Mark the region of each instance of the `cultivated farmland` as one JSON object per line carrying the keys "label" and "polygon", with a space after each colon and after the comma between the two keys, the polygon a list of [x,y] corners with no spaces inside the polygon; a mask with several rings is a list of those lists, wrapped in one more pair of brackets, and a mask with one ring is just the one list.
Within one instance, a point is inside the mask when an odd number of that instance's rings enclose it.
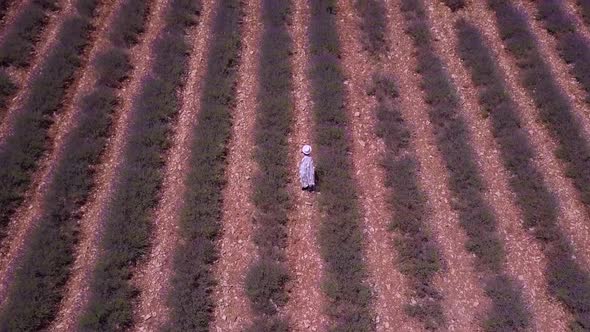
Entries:
{"label": "cultivated farmland", "polygon": [[[590,0],[0,0],[0,331],[495,331],[590,331]],[[316,176],[315,192],[301,191],[298,168],[303,144],[312,145]]]}

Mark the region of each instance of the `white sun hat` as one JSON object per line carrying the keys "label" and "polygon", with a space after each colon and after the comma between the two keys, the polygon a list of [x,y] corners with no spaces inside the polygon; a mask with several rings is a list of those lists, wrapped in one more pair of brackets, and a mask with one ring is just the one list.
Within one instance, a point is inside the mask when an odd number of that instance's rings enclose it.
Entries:
{"label": "white sun hat", "polygon": [[311,153],[312,149],[310,145],[304,145],[302,148],[302,153],[306,155],[309,155]]}

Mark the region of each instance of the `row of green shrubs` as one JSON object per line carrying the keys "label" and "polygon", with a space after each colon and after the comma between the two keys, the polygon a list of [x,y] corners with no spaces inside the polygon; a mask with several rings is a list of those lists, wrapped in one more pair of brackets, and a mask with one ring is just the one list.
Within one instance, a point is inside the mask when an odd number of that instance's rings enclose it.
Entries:
{"label": "row of green shrubs", "polygon": [[[546,126],[559,145],[555,155],[565,163],[567,177],[571,178],[581,197],[582,202],[590,208],[590,144],[584,136],[582,127],[576,117],[574,108],[568,100],[566,94],[559,86],[552,74],[549,66],[542,56],[524,15],[516,7],[505,1],[497,0],[487,2],[495,12],[502,39],[508,51],[514,58],[518,67],[522,70],[521,79],[522,84],[530,93],[539,112],[539,118]],[[576,44],[570,47],[580,50],[584,50],[584,44],[580,45]],[[584,64],[577,68],[584,68],[588,64]],[[578,57],[574,52],[569,56]],[[552,25],[554,29],[557,25]],[[584,60],[583,56],[580,61]]]}
{"label": "row of green shrubs", "polygon": [[[407,295],[412,301],[405,306],[406,312],[421,321],[426,329],[436,329],[444,326],[445,320],[441,304],[442,296],[434,285],[434,276],[441,270],[442,258],[438,246],[433,239],[427,225],[429,214],[426,207],[427,198],[418,185],[419,164],[410,143],[412,135],[403,118],[398,100],[399,94],[393,75],[381,72],[381,67],[376,67],[367,93],[378,101],[375,110],[377,123],[375,132],[384,141],[386,149],[381,164],[385,172],[385,185],[388,190],[387,202],[392,212],[391,222],[389,230],[394,234],[394,244],[398,254],[397,267],[409,280],[410,291]],[[365,49],[379,65],[389,50],[389,40],[385,37],[387,26],[384,4],[381,0],[357,2],[357,11],[361,19],[361,29],[364,33],[359,36],[365,44]]]}
{"label": "row of green shrubs", "polygon": [[384,56],[389,49],[389,45],[386,34],[387,22],[385,3],[380,0],[368,0],[364,1],[355,1],[354,3],[356,12],[361,16],[360,26],[362,33],[361,43],[362,43],[364,50],[374,57]]}
{"label": "row of green shrubs", "polygon": [[[148,250],[152,224],[153,213],[158,201],[163,178],[164,156],[170,145],[172,127],[180,107],[178,89],[182,88],[188,68],[188,58],[191,48],[187,41],[188,28],[197,23],[196,19],[202,7],[199,0],[172,0],[164,10],[165,23],[149,50],[153,53],[153,59],[147,74],[142,79],[139,94],[133,98],[131,111],[131,121],[123,157],[124,162],[119,168],[115,191],[105,213],[104,228],[100,245],[102,249],[90,283],[90,297],[88,306],[84,309],[79,328],[83,330],[104,331],[118,330],[130,327],[134,324],[132,307],[139,290],[131,281],[136,266]],[[142,8],[142,4],[136,3],[134,8]],[[135,36],[130,40],[137,40]]]}
{"label": "row of green shrubs", "polygon": [[[16,110],[9,137],[7,136],[0,150],[0,187],[4,189],[0,193],[0,240],[4,238],[6,229],[12,215],[21,202],[26,191],[31,181],[31,177],[37,168],[37,164],[40,158],[50,146],[48,134],[48,130],[54,121],[54,114],[61,112],[61,103],[67,89],[71,83],[75,73],[82,63],[81,55],[87,46],[89,34],[93,28],[90,17],[80,13],[66,18],[58,33],[57,41],[40,67],[39,72],[32,78],[22,109]],[[86,3],[96,0],[79,0]]]}
{"label": "row of green shrubs", "polygon": [[331,331],[366,331],[373,330],[375,324],[371,307],[372,298],[371,291],[366,279],[367,274],[363,253],[363,244],[360,213],[350,153],[351,138],[348,126],[349,121],[345,107],[344,75],[340,61],[341,47],[336,27],[337,7],[335,0],[314,0],[308,2],[311,10],[310,14],[309,36],[311,53],[309,71],[313,104],[313,128],[319,193],[317,197],[319,205],[321,223],[318,237],[321,256],[325,263],[325,269],[322,286],[330,302],[326,310],[332,321]]}
{"label": "row of green shrubs", "polygon": [[[5,327],[11,330],[36,330],[45,328],[56,315],[71,268],[74,261],[75,247],[78,241],[78,223],[81,217],[80,207],[86,202],[94,184],[94,167],[99,161],[111,131],[113,113],[120,103],[116,96],[116,91],[132,69],[126,49],[112,46],[99,53],[92,64],[96,74],[97,82],[91,92],[84,96],[76,107],[77,116],[76,123],[65,139],[61,151],[62,158],[58,160],[54,177],[49,184],[47,193],[43,201],[43,213],[37,222],[39,226],[32,234],[21,265],[16,272],[16,278],[9,291],[9,302],[0,316],[0,327]],[[79,1],[77,7],[84,6],[83,13],[91,13],[95,11],[99,2]],[[111,28],[118,27],[128,19],[118,11]],[[126,0],[121,6],[134,6],[145,7],[145,2],[140,0]]]}
{"label": "row of green shrubs", "polygon": [[3,19],[12,1],[8,0],[0,0],[0,21]]}
{"label": "row of green shrubs", "polygon": [[441,302],[442,296],[434,285],[434,276],[441,270],[442,258],[438,245],[433,239],[427,224],[429,215],[427,207],[427,196],[419,187],[418,178],[420,167],[410,143],[412,136],[403,118],[398,101],[399,93],[392,76],[382,74],[375,74],[373,78],[373,85],[369,91],[369,95],[375,96],[378,102],[376,107],[377,125],[377,134],[385,143],[386,149],[382,163],[385,173],[385,185],[391,192],[391,196],[386,200],[392,211],[390,229],[394,234],[394,243],[398,253],[398,269],[409,278],[411,290],[408,296],[414,300],[404,308],[408,314],[419,319],[426,329],[435,329],[443,327],[445,323]]}
{"label": "row of green shrubs", "polygon": [[110,31],[109,38],[113,45],[122,48],[129,48],[139,42],[139,39],[145,28],[145,20],[149,7],[149,3],[146,1],[125,1],[120,7],[117,14],[120,17],[124,17],[124,20],[115,20],[112,24]]}
{"label": "row of green shrubs", "polygon": [[391,191],[387,201],[392,211],[391,231],[394,232],[394,243],[398,253],[398,269],[409,278],[411,289],[408,295],[413,301],[405,306],[409,316],[415,317],[423,323],[426,329],[436,329],[444,327],[445,319],[442,308],[442,296],[434,284],[434,276],[441,271],[442,257],[438,244],[433,239],[427,223],[430,216],[427,206],[427,197],[418,184],[420,166],[410,142],[412,135],[403,118],[398,101],[399,93],[393,78],[386,74],[376,74],[373,78],[373,85],[369,91],[378,101],[376,108],[377,126],[377,135],[383,139],[386,148],[382,165],[385,171],[385,186]]}
{"label": "row of green shrubs", "polygon": [[[511,180],[525,215],[525,225],[544,246],[544,253],[548,256],[547,277],[551,293],[563,302],[574,315],[573,330],[590,330],[590,278],[574,260],[572,248],[558,227],[557,218],[558,211],[556,199],[540,182],[541,176],[528,164],[532,154],[526,146],[524,138],[517,140],[511,138],[506,140],[515,155],[510,161],[505,157],[509,169],[520,176]],[[570,158],[577,160],[585,155],[571,155],[583,153],[585,144],[579,126],[573,118],[573,111],[559,87],[542,57],[527,21],[527,16],[508,1],[489,0],[489,4],[495,12],[502,39],[509,53],[515,58],[520,69],[522,83],[532,96],[540,113],[541,120],[556,134],[560,144],[557,153],[560,158]],[[508,104],[507,93],[492,85],[486,94],[486,104],[498,104],[498,109],[502,111]],[[483,51],[479,51],[478,66],[480,86],[495,69],[486,61]],[[470,37],[471,48],[482,48],[478,45],[480,37],[471,37],[476,34],[463,27],[465,38]],[[568,167],[568,176],[574,177],[578,172],[572,168],[581,165],[571,162]]]}
{"label": "row of green shrubs", "polygon": [[[21,12],[15,19],[14,22],[5,28],[5,35],[0,46],[0,121],[4,118],[8,105],[8,101],[17,91],[17,85],[9,76],[5,71],[7,66],[27,67],[32,59],[33,50],[38,43],[40,34],[46,26],[48,22],[49,13],[57,9],[58,0],[34,0],[29,2]],[[0,1],[0,18],[3,16],[11,1]],[[0,240],[2,232],[2,212],[0,212]]]}
{"label": "row of green shrubs", "polygon": [[460,224],[467,236],[466,249],[475,255],[476,268],[481,274],[486,294],[491,300],[492,306],[484,318],[484,329],[489,330],[525,329],[530,323],[530,314],[523,302],[521,286],[507,276],[505,269],[505,251],[498,233],[496,217],[484,198],[485,187],[477,166],[475,152],[470,143],[469,130],[462,115],[457,91],[435,50],[424,7],[421,1],[404,0],[401,5],[407,21],[407,32],[414,41],[417,64],[416,72],[422,76],[421,84],[437,144],[449,175],[449,185],[452,194],[451,207],[458,212]]}
{"label": "row of green shrubs", "polygon": [[17,90],[17,86],[11,79],[8,74],[5,70],[0,68],[0,120],[3,119],[6,112],[6,108],[9,100],[14,94]]}
{"label": "row of green shrubs", "polygon": [[581,13],[583,21],[587,26],[590,26],[590,0],[577,0],[576,3]]}
{"label": "row of green shrubs", "polygon": [[460,9],[466,8],[465,7],[466,5],[465,0],[441,0],[442,2],[454,12]]}
{"label": "row of green shrubs", "polygon": [[[6,34],[0,46],[0,66],[4,67],[8,66],[27,67],[30,63],[35,46],[40,40],[40,34],[47,25],[50,13],[55,10],[59,9],[59,1],[55,0],[31,0],[15,19],[13,23],[7,27]],[[88,12],[79,14],[88,15]]]}
{"label": "row of green shrubs", "polygon": [[288,155],[289,145],[287,139],[292,121],[293,110],[292,92],[293,88],[291,58],[293,45],[288,29],[292,7],[291,0],[263,0],[262,5],[262,17],[263,29],[258,75],[259,88],[257,100],[258,104],[254,131],[255,135],[254,158],[259,167],[253,178],[253,201],[255,205],[254,226],[254,240],[258,250],[257,260],[249,267],[246,278],[246,291],[256,316],[249,331],[288,331],[288,323],[284,316],[277,315],[288,299],[285,285],[289,278],[285,255],[288,213],[291,203],[289,198],[290,168]]}
{"label": "row of green shrubs", "polygon": [[169,297],[172,312],[169,330],[207,330],[210,323],[214,302],[210,294],[215,283],[211,268],[217,257],[216,239],[220,231],[222,189],[225,183],[225,174],[227,148],[232,122],[232,113],[235,107],[235,89],[237,77],[237,68],[240,60],[242,9],[243,4],[237,0],[224,0],[219,2],[212,32],[204,90],[200,98],[201,109],[191,151],[191,167],[187,179],[187,192],[184,199],[186,203],[181,212],[181,235],[183,239],[179,246],[175,255],[174,266],[175,273],[172,280],[173,288]]}
{"label": "row of green shrubs", "polygon": [[[57,0],[34,0],[29,3],[26,6],[11,25],[6,28],[6,34],[0,45],[0,120],[4,117],[8,99],[12,97],[17,91],[17,86],[6,73],[4,68],[9,66],[26,67],[30,64],[35,46],[39,41],[39,37],[42,31],[47,25],[50,12],[59,9]],[[9,6],[10,1],[4,0],[0,2],[0,20]],[[0,223],[0,234],[1,232],[1,221]]]}
{"label": "row of green shrubs", "polygon": [[222,190],[225,184],[226,157],[228,152],[227,145],[230,137],[232,122],[236,104],[236,92],[237,72],[240,61],[242,30],[243,4],[241,0],[219,0],[213,13],[215,13],[206,62],[207,66],[200,102],[200,111],[197,116],[197,124],[191,144],[190,167],[186,180],[185,204],[180,212],[180,240],[177,246],[174,258],[173,273],[168,303],[171,309],[170,318],[166,330],[175,331],[208,331],[211,324],[215,301],[212,296],[212,290],[216,283],[212,268],[218,257],[217,239],[221,231],[222,203]]}
{"label": "row of green shrubs", "polygon": [[576,27],[575,18],[568,14],[561,1],[553,0],[543,0],[535,2],[538,12],[536,19],[541,21],[544,25],[545,29],[556,38],[558,55],[570,66],[570,72],[578,81],[586,93],[586,103],[590,104],[590,43]]}

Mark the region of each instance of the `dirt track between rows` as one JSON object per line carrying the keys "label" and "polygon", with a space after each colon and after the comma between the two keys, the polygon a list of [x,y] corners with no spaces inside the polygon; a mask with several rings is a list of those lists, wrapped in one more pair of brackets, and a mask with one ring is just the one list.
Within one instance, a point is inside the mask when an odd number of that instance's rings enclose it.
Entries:
{"label": "dirt track between rows", "polygon": [[321,259],[318,238],[319,218],[317,200],[314,194],[302,191],[299,185],[298,167],[302,157],[301,148],[305,143],[313,146],[312,135],[312,104],[310,86],[308,75],[307,49],[309,44],[306,26],[309,21],[309,9],[305,1],[294,1],[292,17],[293,23],[290,28],[294,46],[293,65],[293,81],[294,85],[293,98],[294,102],[293,121],[289,139],[291,147],[289,152],[292,170],[291,175],[293,206],[289,220],[286,254],[292,280],[288,286],[290,297],[285,309],[290,314],[290,318],[294,331],[303,331],[310,330],[323,331],[328,325],[328,319],[323,309],[327,302],[321,288],[321,281],[323,273],[323,263]]}
{"label": "dirt track between rows", "polygon": [[237,104],[234,110],[232,131],[228,149],[226,176],[227,181],[223,196],[222,234],[219,244],[220,260],[216,263],[215,272],[219,283],[213,293],[216,304],[211,331],[238,331],[250,326],[253,318],[249,302],[244,289],[245,275],[248,267],[255,259],[256,252],[252,237],[254,207],[251,198],[253,188],[250,180],[255,172],[255,163],[252,158],[254,141],[253,132],[256,106],[258,61],[260,40],[262,28],[260,22],[261,0],[253,0],[245,3],[243,24],[241,57],[236,90]]}

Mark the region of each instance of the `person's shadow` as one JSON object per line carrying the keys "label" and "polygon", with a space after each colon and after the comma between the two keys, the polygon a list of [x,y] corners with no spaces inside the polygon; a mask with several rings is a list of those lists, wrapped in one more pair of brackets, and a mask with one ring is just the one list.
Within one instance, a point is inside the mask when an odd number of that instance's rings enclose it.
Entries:
{"label": "person's shadow", "polygon": [[314,192],[318,192],[320,191],[321,183],[322,176],[321,175],[322,173],[320,169],[318,172],[317,168],[315,171],[314,169],[314,175],[315,185],[312,190],[309,191]]}

